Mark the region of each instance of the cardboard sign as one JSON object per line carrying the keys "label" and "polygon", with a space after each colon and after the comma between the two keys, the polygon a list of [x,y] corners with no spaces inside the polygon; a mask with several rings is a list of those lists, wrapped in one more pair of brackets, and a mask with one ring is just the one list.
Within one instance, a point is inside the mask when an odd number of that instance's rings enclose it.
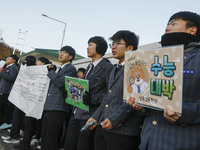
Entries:
{"label": "cardboard sign", "polygon": [[68,94],[67,93],[66,102],[67,103],[77,107],[87,111],[89,111],[89,106],[84,104],[83,103],[83,93],[84,95],[85,91],[89,91],[89,89],[88,80],[81,79],[67,76],[65,78],[65,88]]}
{"label": "cardboard sign", "polygon": [[137,103],[145,107],[149,107],[155,109],[163,110],[167,105],[174,111],[180,114],[182,113],[182,93],[183,71],[183,48],[182,44],[177,46],[163,47],[162,48],[147,50],[139,50],[125,53],[124,88],[124,100],[128,100],[130,96],[135,97]]}

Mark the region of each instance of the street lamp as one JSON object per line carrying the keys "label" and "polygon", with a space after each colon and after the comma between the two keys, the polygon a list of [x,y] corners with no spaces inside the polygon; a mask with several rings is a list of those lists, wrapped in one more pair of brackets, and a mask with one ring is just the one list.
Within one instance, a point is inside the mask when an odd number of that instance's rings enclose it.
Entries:
{"label": "street lamp", "polygon": [[66,25],[66,23],[56,19],[48,16],[44,14],[40,14],[43,16],[56,21],[64,24],[63,36],[62,39],[61,48],[62,48],[65,35]]}

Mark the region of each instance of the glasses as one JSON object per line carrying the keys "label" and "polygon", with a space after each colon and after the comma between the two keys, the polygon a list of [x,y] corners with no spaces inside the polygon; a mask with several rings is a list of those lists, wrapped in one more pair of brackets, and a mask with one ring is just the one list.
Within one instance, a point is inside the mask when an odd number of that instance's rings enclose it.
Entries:
{"label": "glasses", "polygon": [[118,42],[114,42],[109,44],[109,45],[111,49],[113,46],[123,45],[127,45],[124,43]]}

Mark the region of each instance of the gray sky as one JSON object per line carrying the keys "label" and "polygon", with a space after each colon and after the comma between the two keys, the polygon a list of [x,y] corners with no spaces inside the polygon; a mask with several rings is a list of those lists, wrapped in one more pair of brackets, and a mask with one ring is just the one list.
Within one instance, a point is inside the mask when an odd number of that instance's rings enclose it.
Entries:
{"label": "gray sky", "polygon": [[[0,16],[1,20],[0,29],[3,29],[3,34],[4,42],[13,47],[15,46],[19,29],[23,32],[27,31],[27,37],[25,42],[24,51],[28,52],[35,48],[60,49],[64,27],[64,24],[55,21],[42,16],[41,14],[45,14],[51,17],[67,23],[66,32],[65,34],[64,45],[70,45],[81,55],[87,57],[87,42],[90,37],[95,36],[103,36],[109,44],[111,42],[109,39],[113,34],[119,30],[129,30],[135,32],[140,38],[140,45],[142,45],[159,41],[161,36],[164,32],[168,20],[171,15],[179,11],[192,11],[200,14],[200,0],[168,0],[164,1],[160,0],[137,0],[139,1],[131,0],[77,0],[28,0],[0,0]],[[108,48],[107,52],[111,52],[111,48]]]}

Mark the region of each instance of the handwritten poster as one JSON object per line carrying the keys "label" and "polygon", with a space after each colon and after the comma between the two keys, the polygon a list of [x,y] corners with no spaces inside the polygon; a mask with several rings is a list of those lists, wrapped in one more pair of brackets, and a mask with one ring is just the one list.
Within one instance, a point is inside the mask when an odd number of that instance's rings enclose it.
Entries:
{"label": "handwritten poster", "polygon": [[183,45],[173,46],[149,50],[139,50],[125,53],[125,62],[124,85],[124,99],[127,100],[131,96],[136,98],[136,102],[145,107],[149,107],[155,109],[163,110],[167,105],[174,111],[180,114],[182,113],[182,93],[183,71]]}
{"label": "handwritten poster", "polygon": [[89,106],[84,104],[83,103],[83,93],[84,95],[85,91],[89,91],[89,89],[88,80],[80,79],[67,76],[65,78],[65,88],[68,94],[66,98],[66,103],[70,104],[79,108],[84,109],[84,110],[89,111]]}
{"label": "handwritten poster", "polygon": [[13,103],[13,104],[24,112],[25,112],[26,116],[34,117],[35,118],[40,119],[42,115],[43,109],[44,104],[46,99],[47,93],[49,86],[50,80],[47,75],[48,71],[46,65],[42,66],[29,66],[23,65],[20,67],[20,71],[17,77],[10,94],[8,100],[9,98],[9,101]]}

